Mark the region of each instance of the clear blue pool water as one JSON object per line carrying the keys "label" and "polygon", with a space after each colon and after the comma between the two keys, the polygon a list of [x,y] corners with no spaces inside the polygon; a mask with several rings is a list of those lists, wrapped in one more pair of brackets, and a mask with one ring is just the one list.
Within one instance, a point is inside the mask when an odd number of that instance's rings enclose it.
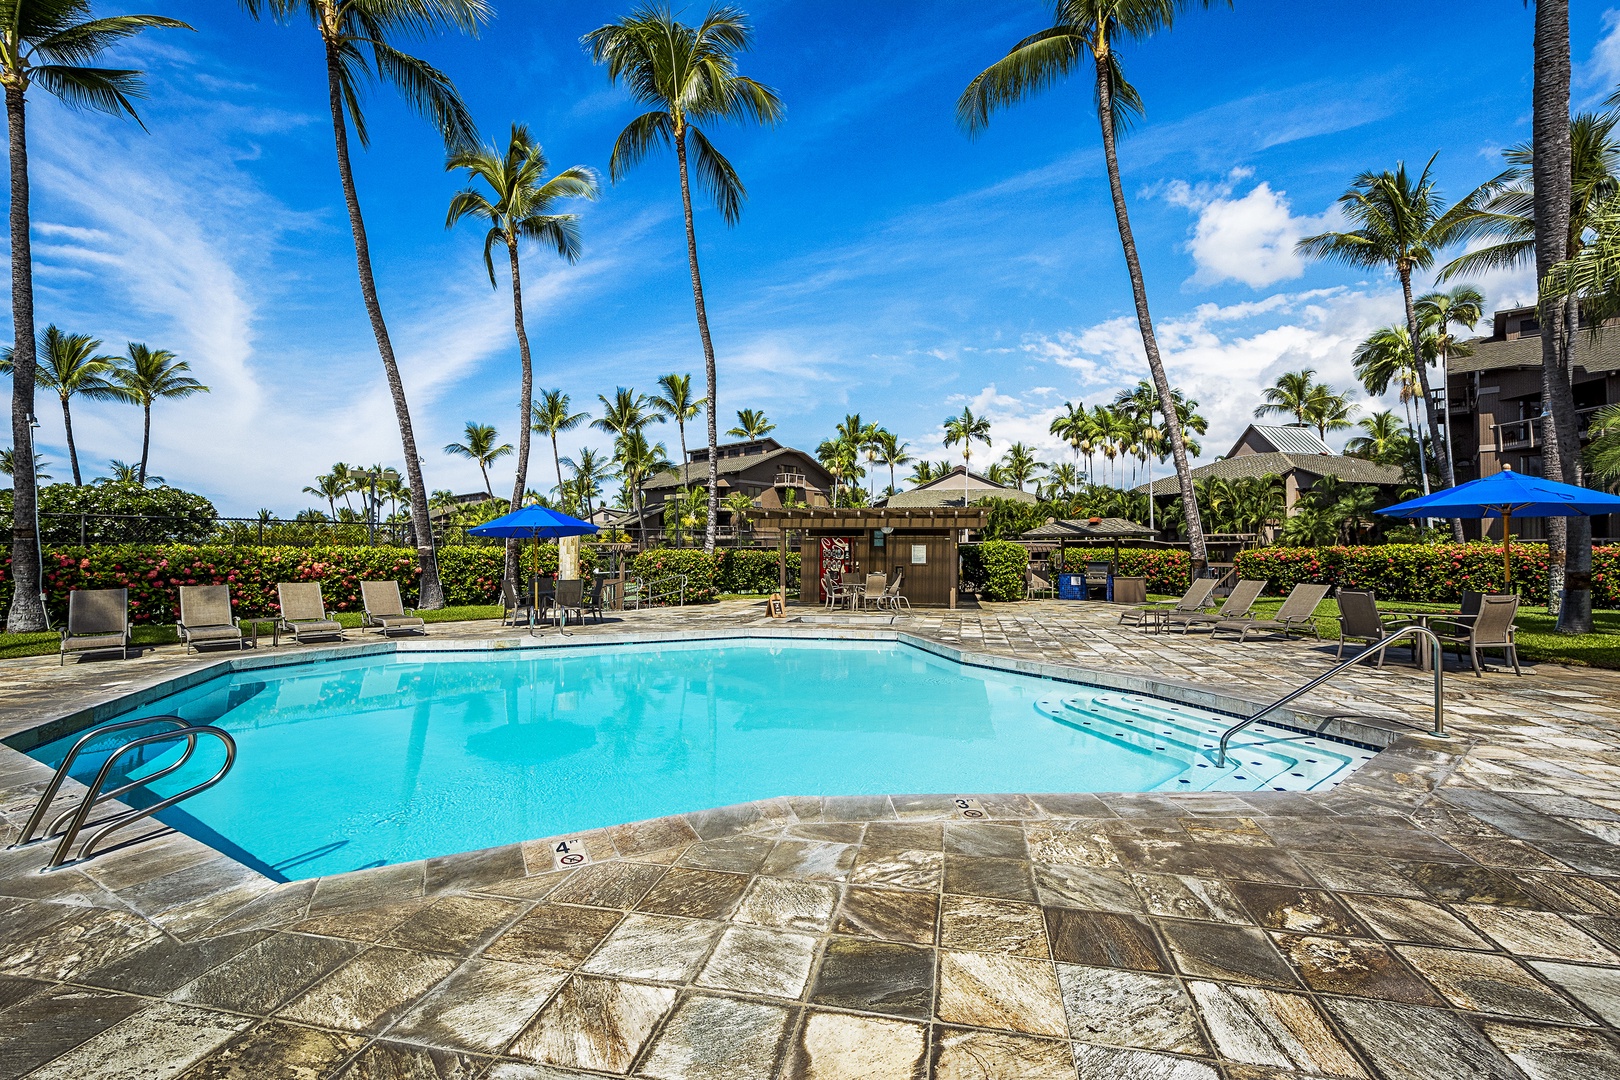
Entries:
{"label": "clear blue pool water", "polygon": [[[170,714],[227,729],[240,745],[236,767],[223,783],[163,815],[164,820],[280,878],[312,877],[776,796],[908,793],[1070,792],[1282,788],[1299,791],[1332,783],[1369,754],[1356,748],[1263,728],[1243,733],[1236,762],[1218,771],[1207,748],[1228,719],[1164,701],[960,664],[900,643],[750,639],[719,642],[578,646],[522,651],[414,652],[290,665],[225,675],[138,709],[128,716]],[[190,765],[151,786],[166,795],[218,763],[210,745]],[[58,763],[72,738],[38,747],[32,756]],[[100,760],[86,754],[74,775],[92,775]]]}

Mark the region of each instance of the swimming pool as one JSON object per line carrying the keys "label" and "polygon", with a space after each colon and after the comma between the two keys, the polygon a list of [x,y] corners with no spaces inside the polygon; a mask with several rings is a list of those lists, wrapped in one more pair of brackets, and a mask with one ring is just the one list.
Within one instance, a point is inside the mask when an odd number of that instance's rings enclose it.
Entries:
{"label": "swimming pool", "polygon": [[[1227,769],[1216,769],[1210,748],[1232,718],[1159,699],[959,663],[901,642],[750,638],[719,641],[579,645],[523,650],[405,651],[233,671],[143,706],[126,716],[171,714],[228,730],[240,748],[228,780],[160,816],[171,824],[279,878],[306,878],[778,796],[1255,789],[1306,790],[1333,785],[1371,751],[1260,725],[1241,733]],[[151,785],[166,795],[218,764],[199,750],[197,762]],[[37,759],[56,765],[73,740],[70,736],[29,751]],[[75,776],[92,775],[100,760],[87,753]]]}

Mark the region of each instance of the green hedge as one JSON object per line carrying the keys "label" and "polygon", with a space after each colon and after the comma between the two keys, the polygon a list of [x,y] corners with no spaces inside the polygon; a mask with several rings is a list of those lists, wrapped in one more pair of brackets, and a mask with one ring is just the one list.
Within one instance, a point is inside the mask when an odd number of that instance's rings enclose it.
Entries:
{"label": "green hedge", "polygon": [[[148,543],[205,543],[214,533],[217,517],[215,507],[203,496],[166,486],[144,487],[137,483],[102,480],[87,484],[55,483],[39,488],[40,532],[47,547],[88,544]],[[12,518],[12,489],[0,490],[0,518]]]}
{"label": "green hedge", "polygon": [[[773,550],[747,549],[729,549],[717,553],[718,563],[716,590],[720,593],[775,593],[779,586],[778,552]],[[798,588],[800,573],[800,553],[792,549],[787,555],[787,580],[790,593]]]}
{"label": "green hedge", "polygon": [[701,603],[713,600],[717,592],[719,556],[696,549],[661,548],[648,550],[636,556],[633,563],[633,573],[650,584],[671,575],[680,574],[687,576],[684,595],[685,603]]}
{"label": "green hedge", "polygon": [[[45,585],[54,625],[64,622],[69,590],[128,587],[132,622],[140,624],[172,623],[178,615],[178,585],[230,584],[236,614],[249,617],[267,617],[276,614],[275,587],[278,582],[320,581],[329,610],[361,611],[360,580],[397,579],[407,606],[416,603],[419,573],[415,550],[389,547],[345,547],[313,548],[173,545],[102,546],[48,549],[45,556]],[[504,548],[495,545],[443,547],[437,554],[447,604],[454,606],[497,603]],[[544,543],[539,549],[541,572],[556,573],[557,545]],[[0,565],[0,608],[10,606],[9,556]],[[582,565],[588,570],[595,563],[593,548],[582,549]],[[522,565],[526,571],[530,556],[526,548]]]}
{"label": "green hedge", "polygon": [[979,566],[984,597],[993,601],[1010,601],[1021,600],[1025,598],[1029,552],[1024,546],[1006,540],[987,540],[974,548],[974,560]]}
{"label": "green hedge", "polygon": [[[1296,583],[1312,581],[1358,589],[1372,589],[1381,599],[1444,603],[1458,603],[1463,591],[1498,592],[1505,586],[1501,545],[1497,543],[1397,545],[1309,548],[1268,547],[1242,552],[1236,558],[1237,571],[1242,577],[1267,579],[1269,593],[1284,594]],[[1512,549],[1513,587],[1534,604],[1546,603],[1548,550],[1544,544],[1515,544]],[[1613,545],[1593,548],[1593,605],[1604,608],[1620,607],[1620,554]]]}

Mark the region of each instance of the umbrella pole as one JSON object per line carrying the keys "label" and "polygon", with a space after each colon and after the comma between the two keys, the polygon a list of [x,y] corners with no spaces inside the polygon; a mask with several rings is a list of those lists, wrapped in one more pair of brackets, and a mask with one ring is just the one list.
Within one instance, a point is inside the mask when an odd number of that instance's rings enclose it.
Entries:
{"label": "umbrella pole", "polygon": [[1512,512],[1511,507],[1505,507],[1502,516],[1504,530],[1503,547],[1504,570],[1506,584],[1505,588],[1508,593],[1512,593],[1512,576],[1510,556],[1511,546],[1511,529]]}
{"label": "umbrella pole", "polygon": [[530,618],[531,635],[537,618],[538,604],[538,534],[531,537],[531,588],[532,592]]}

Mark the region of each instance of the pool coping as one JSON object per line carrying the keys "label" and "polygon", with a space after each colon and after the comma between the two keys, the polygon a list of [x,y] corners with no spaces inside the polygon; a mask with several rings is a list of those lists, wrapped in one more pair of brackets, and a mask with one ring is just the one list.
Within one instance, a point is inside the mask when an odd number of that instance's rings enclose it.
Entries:
{"label": "pool coping", "polygon": [[[770,639],[896,642],[965,665],[1032,676],[1070,684],[1161,697],[1239,719],[1266,703],[1186,682],[1074,665],[1009,658],[960,649],[900,630],[832,628],[803,631],[773,627],[740,627],[714,630],[640,632],[583,637],[501,638],[480,640],[388,639],[262,655],[236,653],[124,687],[89,706],[44,720],[17,719],[0,724],[0,752],[22,759],[7,764],[38,777],[42,786],[54,770],[27,755],[26,750],[98,724],[160,698],[230,673],[370,656],[443,652],[499,652],[622,645]],[[878,796],[780,796],[460,852],[294,881],[301,882],[357,877],[417,878],[427,891],[466,883],[466,868],[492,862],[508,873],[515,859],[524,874],[548,873],[551,844],[567,837],[585,840],[591,861],[631,856],[665,846],[669,835],[706,840],[798,817],[792,804],[808,798],[822,804],[861,806],[866,814],[874,800],[885,802],[896,820],[962,816],[955,798],[978,800],[984,817],[1025,816],[1030,807],[1072,799],[1183,793],[1098,793],[900,793]],[[1464,752],[1471,741],[1462,738],[1444,744],[1396,718],[1284,707],[1269,716],[1267,724],[1376,751],[1332,789],[1297,794],[1326,796],[1364,776],[1379,773],[1380,758],[1389,750]],[[164,824],[155,834],[174,833],[272,887],[287,885],[201,840]],[[655,848],[624,841],[623,836],[657,836]],[[63,786],[64,794],[84,791],[70,778]],[[41,733],[18,746],[19,735]],[[136,856],[141,837],[128,842]],[[50,845],[35,843],[42,856]],[[1265,790],[1243,794],[1266,796]]]}

